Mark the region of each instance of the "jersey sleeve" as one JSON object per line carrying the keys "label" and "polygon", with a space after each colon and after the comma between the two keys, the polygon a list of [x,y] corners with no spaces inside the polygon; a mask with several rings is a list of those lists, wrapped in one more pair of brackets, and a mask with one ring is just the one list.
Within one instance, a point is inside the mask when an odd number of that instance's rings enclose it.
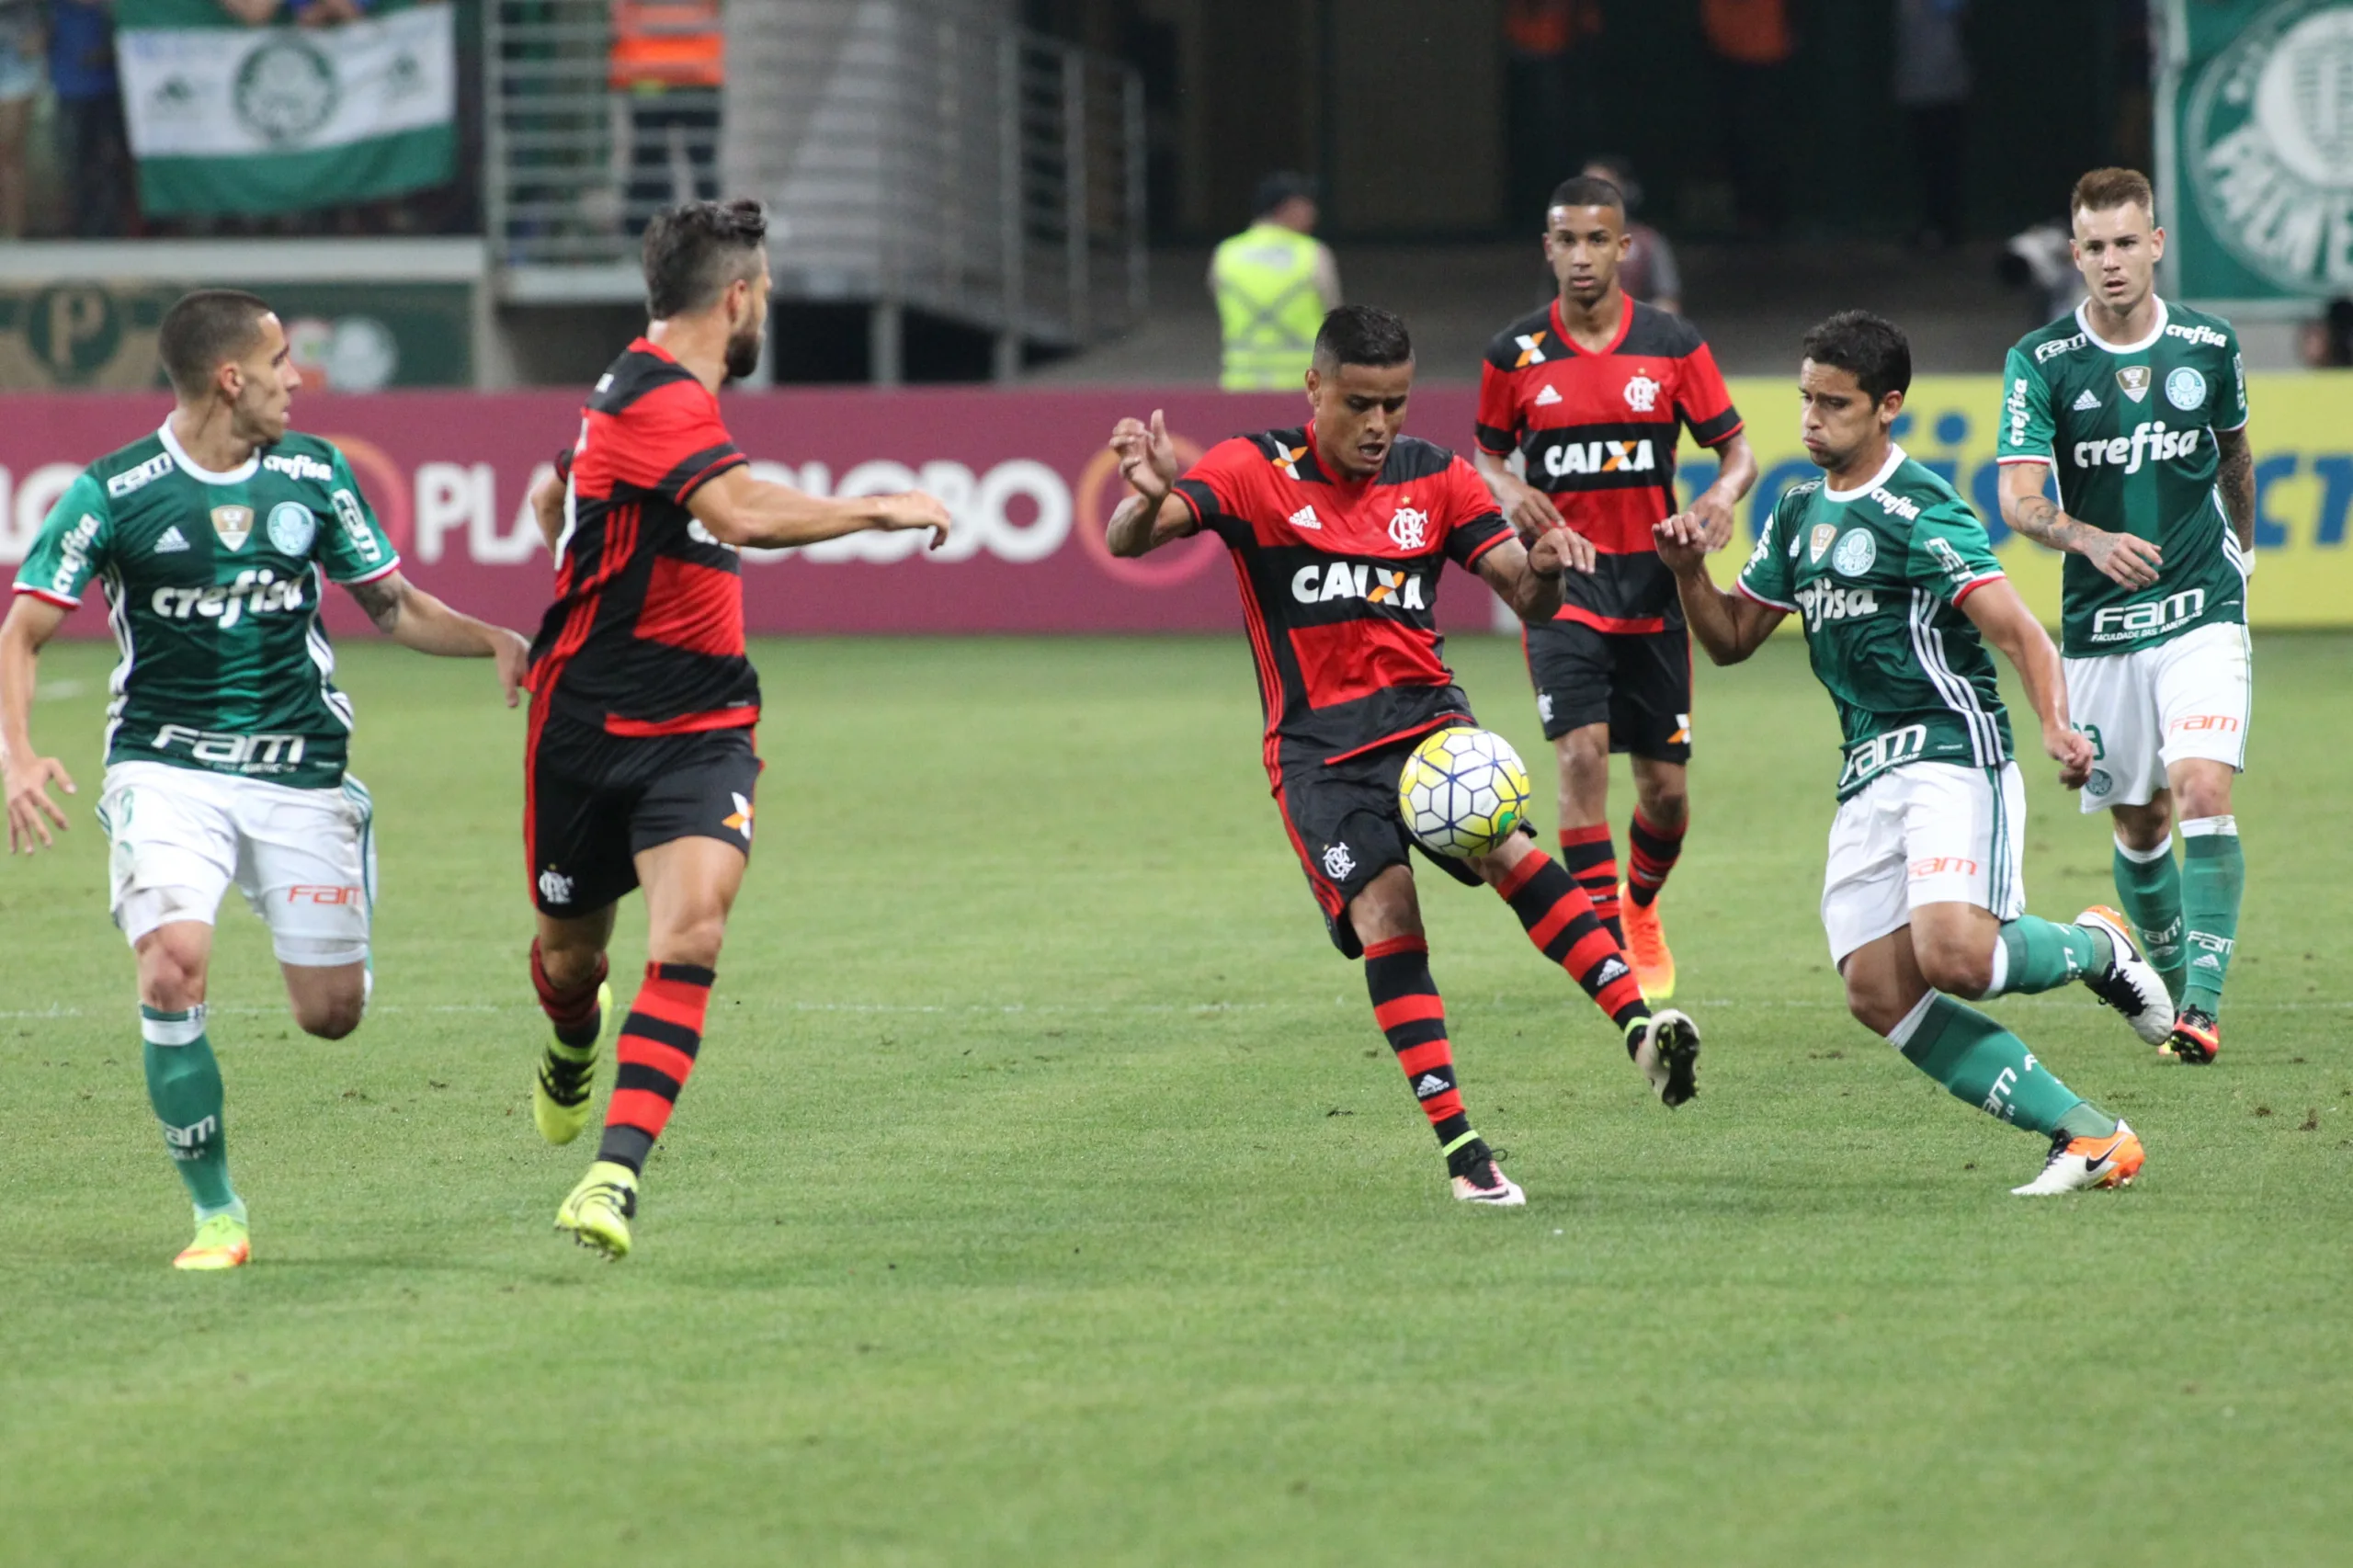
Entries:
{"label": "jersey sleeve", "polygon": [[1268,467],[1265,455],[1248,439],[1237,437],[1216,444],[1179,478],[1174,490],[1191,509],[1199,526],[1211,531],[1231,545],[1256,537],[1248,517],[1252,491],[1259,472]]}
{"label": "jersey sleeve", "polygon": [[1449,469],[1449,525],[1443,546],[1449,558],[1466,570],[1474,568],[1477,562],[1515,532],[1503,517],[1486,485],[1468,461],[1457,456]]}
{"label": "jersey sleeve", "polygon": [[2245,428],[2249,419],[2245,369],[2242,348],[2234,328],[2224,325],[2229,374],[2223,392],[2217,400],[2212,417],[2213,428],[2225,433]]}
{"label": "jersey sleeve", "polygon": [[749,460],[733,441],[720,416],[715,400],[696,381],[683,378],[661,384],[627,404],[616,417],[616,437],[608,455],[619,482],[658,494],[683,506],[704,483]]}
{"label": "jersey sleeve", "polygon": [[1733,404],[1727,386],[1708,346],[1703,341],[1679,362],[1675,393],[1677,415],[1700,446],[1713,449],[1741,431],[1744,422]]}
{"label": "jersey sleeve", "polygon": [[104,568],[111,546],[113,527],[108,501],[103,485],[86,471],[71,484],[47,515],[14,581],[14,591],[68,609],[79,605],[90,578]]}
{"label": "jersey sleeve", "polygon": [[1786,494],[1777,504],[1754,550],[1736,579],[1735,587],[1743,596],[1774,609],[1793,613],[1797,608],[1787,546],[1788,526],[1785,516],[1790,499]]}
{"label": "jersey sleeve", "polygon": [[1997,440],[1997,460],[2002,463],[2025,462],[2052,463],[2054,430],[2049,387],[2022,347],[2010,349],[2004,372],[2004,403]]}
{"label": "jersey sleeve", "polygon": [[399,554],[373,513],[343,454],[337,450],[333,457],[330,501],[336,526],[319,531],[318,556],[330,581],[347,586],[383,577],[400,566]]}
{"label": "jersey sleeve", "polygon": [[1988,534],[1980,517],[1962,502],[1927,509],[1912,528],[1907,574],[1913,585],[1956,607],[1984,584],[2004,579],[2005,573],[1993,552]]}
{"label": "jersey sleeve", "polygon": [[1499,368],[1492,359],[1483,360],[1474,432],[1480,450],[1497,457],[1507,456],[1517,448],[1522,426],[1511,372]]}

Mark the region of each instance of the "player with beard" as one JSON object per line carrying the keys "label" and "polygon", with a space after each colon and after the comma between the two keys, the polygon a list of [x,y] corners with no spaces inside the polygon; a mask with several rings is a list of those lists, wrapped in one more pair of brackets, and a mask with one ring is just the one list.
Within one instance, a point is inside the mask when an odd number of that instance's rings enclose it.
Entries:
{"label": "player with beard", "polygon": [[[1645,994],[1657,1001],[1673,995],[1677,974],[1656,905],[1687,833],[1692,700],[1688,641],[1671,575],[1657,560],[1651,530],[1677,509],[1673,467],[1678,428],[1720,456],[1719,474],[1689,507],[1714,550],[1731,539],[1733,508],[1754,483],[1757,467],[1707,343],[1687,321],[1627,298],[1619,275],[1630,244],[1623,195],[1608,180],[1586,175],[1559,186],[1547,209],[1544,249],[1559,287],[1555,301],[1498,333],[1485,354],[1477,418],[1478,471],[1523,536],[1567,523],[1596,545],[1598,571],[1569,580],[1558,615],[1526,630],[1526,654],[1546,736],[1557,747],[1563,858],[1613,930],[1620,926]],[[1629,752],[1636,794],[1623,894],[1607,812],[1610,755]],[[1507,461],[1517,452],[1525,469],[1516,475]]]}
{"label": "player with beard", "polygon": [[756,201],[691,202],[656,214],[642,242],[650,324],[599,379],[585,408],[577,441],[532,496],[556,562],[556,595],[532,647],[525,832],[539,918],[529,967],[552,1030],[534,1085],[535,1123],[548,1142],[569,1143],[588,1122],[598,1039],[610,1001],[606,954],[619,898],[642,886],[647,902],[649,964],[617,1044],[619,1068],[597,1160],[561,1207],[556,1228],[612,1258],[627,1255],[642,1164],[664,1128],[698,1052],[726,920],[745,872],[753,834],[759,687],[745,644],[739,549],[803,545],[866,529],[930,529],[937,549],[951,525],[943,505],[924,494],[828,499],[754,479],[721,418],[717,389],[757,366],[769,292],[765,213]]}
{"label": "player with beard", "polygon": [[[1398,789],[1404,763],[1418,741],[1437,729],[1476,722],[1444,658],[1433,602],[1446,562],[1477,573],[1526,620],[1541,620],[1558,609],[1563,574],[1594,570],[1590,546],[1557,523],[1523,545],[1467,463],[1448,450],[1400,435],[1415,367],[1405,324],[1385,311],[1347,305],[1326,314],[1304,382],[1312,416],[1306,426],[1229,438],[1183,473],[1160,417],[1120,420],[1110,439],[1133,492],[1106,526],[1111,551],[1131,558],[1208,528],[1232,551],[1267,715],[1263,757],[1276,799],[1334,943],[1347,959],[1362,958],[1375,1017],[1439,1142],[1459,1200],[1515,1207],[1525,1199],[1472,1125],[1458,1087],[1442,1002],[1432,978]],[[1511,907],[1541,954],[1572,976],[1622,1032],[1628,1054],[1664,1104],[1677,1107],[1694,1095],[1699,1031],[1680,1012],[1651,1014],[1621,951],[1568,872],[1520,833],[1467,860],[1427,857],[1457,881],[1491,884]]]}

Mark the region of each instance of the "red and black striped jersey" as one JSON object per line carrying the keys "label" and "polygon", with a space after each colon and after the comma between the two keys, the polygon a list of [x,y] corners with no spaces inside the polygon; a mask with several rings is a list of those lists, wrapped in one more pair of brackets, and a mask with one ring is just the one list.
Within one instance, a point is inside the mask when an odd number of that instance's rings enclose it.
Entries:
{"label": "red and black striped jersey", "polygon": [[1743,425],[1709,348],[1698,331],[1682,319],[1629,300],[1617,340],[1598,354],[1580,348],[1564,331],[1556,302],[1508,326],[1490,342],[1483,369],[1475,434],[1482,450],[1500,458],[1518,449],[1525,457],[1527,482],[1549,494],[1572,528],[1591,540],[1600,556],[1595,574],[1568,574],[1559,619],[1580,621],[1608,632],[1654,631],[1683,626],[1673,580],[1656,558],[1652,529],[1677,509],[1673,483],[1677,429],[1687,426],[1699,444],[1712,449],[1736,434]]}
{"label": "red and black striped jersey", "polygon": [[1343,481],[1321,468],[1311,426],[1230,438],[1213,448],[1178,481],[1176,492],[1232,551],[1266,711],[1266,764],[1277,778],[1283,762],[1335,761],[1469,717],[1468,702],[1446,663],[1433,608],[1438,575],[1447,559],[1465,568],[1512,534],[1483,483],[1466,461],[1430,443],[1400,437],[1370,481]]}
{"label": "red and black striped jersey", "polygon": [[536,702],[618,735],[660,735],[752,725],[758,718],[759,685],[745,653],[739,555],[695,521],[686,504],[699,486],[747,460],[726,432],[715,396],[669,354],[642,337],[631,344],[598,381],[585,406],[578,441],[558,466],[567,482],[565,522],[557,551],[556,600],[546,612],[533,645],[530,683]]}

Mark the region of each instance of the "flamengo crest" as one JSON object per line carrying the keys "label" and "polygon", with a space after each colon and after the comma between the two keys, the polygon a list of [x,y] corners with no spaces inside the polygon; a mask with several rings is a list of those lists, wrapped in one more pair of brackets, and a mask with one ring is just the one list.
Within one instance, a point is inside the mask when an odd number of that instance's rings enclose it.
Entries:
{"label": "flamengo crest", "polygon": [[1630,408],[1638,413],[1648,413],[1654,410],[1662,384],[1639,370],[1627,383],[1622,393]]}
{"label": "flamengo crest", "polygon": [[1402,505],[1394,513],[1389,524],[1389,534],[1400,549],[1410,551],[1419,551],[1425,548],[1428,520],[1427,513]]}

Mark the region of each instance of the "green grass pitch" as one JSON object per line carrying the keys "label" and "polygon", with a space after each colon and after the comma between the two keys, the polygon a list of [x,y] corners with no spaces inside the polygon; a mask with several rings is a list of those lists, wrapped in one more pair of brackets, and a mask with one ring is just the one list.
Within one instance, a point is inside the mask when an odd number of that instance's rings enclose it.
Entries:
{"label": "green grass pitch", "polygon": [[[2166,1564],[2344,1562],[2352,1538],[2353,1082],[2345,949],[2353,899],[2343,755],[2353,728],[2353,637],[2261,638],[2258,722],[2240,798],[2251,888],[2216,1069],[2166,1069],[2079,991],[1995,1005],[2063,1077],[2143,1130],[2152,1163],[2133,1190],[2030,1204],[2008,1197],[2041,1147],[1949,1099],[1845,1017],[1814,915],[1835,767],[1830,711],[1790,641],[1700,682],[1694,833],[1665,903],[1688,1006],[1708,1032],[1699,1101],[1674,1114],[1652,1101],[1602,1020],[1488,894],[1422,880],[1470,1108],[1531,1198],[1517,1213],[1458,1206],[1350,966],[1330,951],[1257,770],[1256,696],[1241,636],[1211,640],[767,643],[758,850],[731,934],[702,1063],[650,1172],[636,1256],[607,1267],[549,1231],[588,1150],[540,1147],[525,1098],[537,1039],[518,835],[520,717],[497,706],[487,670],[359,643],[344,651],[383,850],[375,1012],[351,1040],[323,1044],[290,1028],[259,924],[226,904],[212,994],[235,1173],[256,1212],[256,1265],[226,1278],[175,1275],[188,1213],[143,1100],[128,957],[108,923],[94,799],[106,650],[61,645],[44,656],[36,732],[82,781],[68,844],[0,875],[0,1146],[8,1207],[0,1274],[0,1562],[47,1564],[2022,1562],[2057,1555]],[[2028,870],[2033,909],[2063,919],[2108,890],[2108,837],[2034,762]],[[1461,638],[1451,653],[1482,712],[1550,777],[1514,645]],[[617,943],[625,994],[643,929],[632,904]]]}

